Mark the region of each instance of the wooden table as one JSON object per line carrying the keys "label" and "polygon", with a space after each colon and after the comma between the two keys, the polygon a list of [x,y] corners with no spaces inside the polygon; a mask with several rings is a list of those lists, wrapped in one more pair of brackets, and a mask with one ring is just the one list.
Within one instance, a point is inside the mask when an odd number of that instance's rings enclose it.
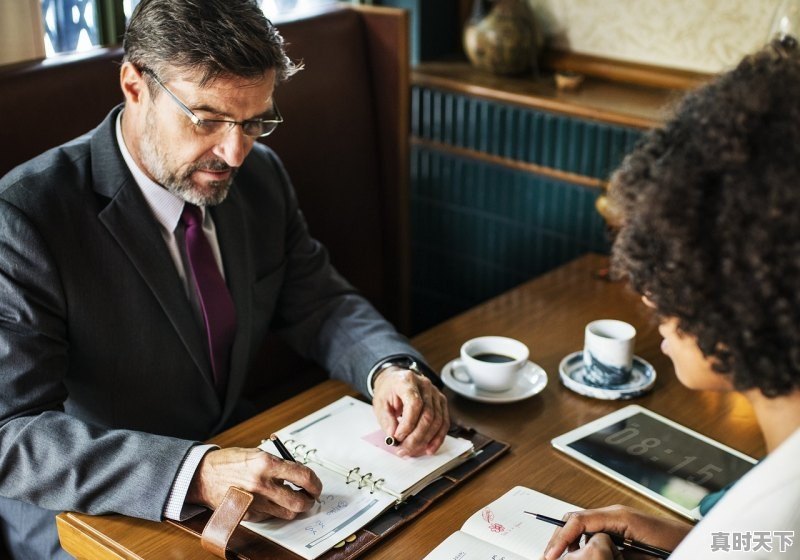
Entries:
{"label": "wooden table", "polygon": [[[453,416],[458,422],[512,444],[512,451],[432,507],[429,511],[364,556],[374,560],[396,558],[399,549],[405,558],[421,558],[461,525],[467,517],[512,487],[521,484],[583,507],[596,507],[618,502],[665,515],[674,515],[658,505],[555,451],[548,442],[554,437],[630,403],[592,400],[571,392],[558,383],[558,364],[565,355],[582,347],[584,324],[598,318],[617,318],[634,324],[637,329],[636,354],[653,364],[659,375],[653,392],[633,401],[757,458],[765,454],[764,445],[748,403],[740,396],[690,392],[676,380],[670,361],[659,350],[661,338],[647,309],[624,285],[597,278],[596,272],[608,263],[604,257],[588,255],[495,298],[416,337],[412,342],[438,370],[458,354],[462,342],[475,336],[493,334],[515,337],[529,345],[532,359],[547,371],[550,383],[542,393],[524,401],[498,405],[470,401],[447,390]],[[64,512],[56,518],[63,547],[78,558],[212,559],[200,547],[198,541],[171,525],[113,515],[96,517]],[[216,437],[213,441],[224,446],[255,446],[268,434],[352,391],[340,382],[328,381]]]}

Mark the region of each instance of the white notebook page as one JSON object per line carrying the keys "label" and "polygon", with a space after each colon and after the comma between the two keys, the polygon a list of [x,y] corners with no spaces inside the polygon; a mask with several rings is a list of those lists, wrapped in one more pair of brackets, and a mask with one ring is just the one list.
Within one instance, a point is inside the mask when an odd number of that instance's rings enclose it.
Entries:
{"label": "white notebook page", "polygon": [[257,523],[242,521],[243,526],[279,544],[306,559],[310,560],[319,556],[355,532],[395,503],[394,497],[381,492],[370,493],[367,489],[358,490],[354,484],[347,485],[342,477],[322,469],[314,469],[323,484],[323,489],[320,499],[321,503],[313,506],[311,510],[290,521],[277,519],[272,519]]}
{"label": "white notebook page", "polygon": [[461,531],[452,534],[425,557],[425,560],[527,560],[535,556],[521,556],[476,538]]}
{"label": "white notebook page", "polygon": [[528,558],[540,558],[556,527],[523,512],[528,511],[559,519],[566,513],[580,509],[568,503],[528,488],[517,486],[473,515],[464,523],[462,530],[481,540]]}
{"label": "white notebook page", "polygon": [[[472,445],[468,440],[447,436],[442,446],[434,455],[409,458],[401,458],[363,438],[376,435],[380,428],[371,406],[351,397],[343,397],[313,414],[276,432],[286,446],[302,463],[304,453],[315,448],[313,461],[318,459],[320,464],[341,467],[344,477],[352,470],[359,476],[370,474],[372,482],[383,478],[383,486],[400,494],[415,486],[418,482],[457,463],[459,458],[470,452]],[[298,442],[306,447],[296,448]]]}

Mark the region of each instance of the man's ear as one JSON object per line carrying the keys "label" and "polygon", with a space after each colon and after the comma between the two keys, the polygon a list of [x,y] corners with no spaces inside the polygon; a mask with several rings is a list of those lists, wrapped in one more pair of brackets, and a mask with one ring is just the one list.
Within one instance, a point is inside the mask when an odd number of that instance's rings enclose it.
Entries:
{"label": "man's ear", "polygon": [[120,72],[120,84],[126,102],[126,106],[132,106],[139,105],[148,99],[149,95],[149,91],[143,75],[136,66],[129,62],[124,62],[121,67]]}

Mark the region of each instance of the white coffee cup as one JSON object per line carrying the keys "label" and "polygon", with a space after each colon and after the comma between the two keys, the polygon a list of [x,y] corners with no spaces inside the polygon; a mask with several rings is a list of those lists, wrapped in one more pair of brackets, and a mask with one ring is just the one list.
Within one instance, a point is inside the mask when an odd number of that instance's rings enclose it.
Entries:
{"label": "white coffee cup", "polygon": [[631,377],[636,330],[631,324],[618,320],[605,319],[591,322],[585,326],[585,340],[583,353],[584,371],[584,379],[587,383],[599,387],[611,387],[621,385],[629,381]]}
{"label": "white coffee cup", "polygon": [[460,357],[453,365],[453,377],[462,382],[474,384],[476,388],[486,391],[497,392],[505,391],[513,387],[523,366],[527,363],[529,352],[528,346],[519,341],[511,338],[499,336],[484,336],[469,340],[462,345],[460,352]]}

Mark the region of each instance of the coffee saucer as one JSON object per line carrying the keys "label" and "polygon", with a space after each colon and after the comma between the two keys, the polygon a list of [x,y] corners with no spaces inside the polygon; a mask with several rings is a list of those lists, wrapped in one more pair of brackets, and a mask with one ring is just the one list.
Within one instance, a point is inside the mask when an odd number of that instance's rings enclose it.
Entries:
{"label": "coffee saucer", "polygon": [[458,379],[454,371],[455,364],[461,360],[457,358],[447,363],[442,370],[441,378],[444,384],[455,392],[469,399],[481,402],[496,403],[508,403],[526,399],[542,391],[546,387],[548,379],[546,372],[538,365],[530,361],[523,365],[515,385],[506,391],[495,392],[478,389],[473,383],[465,382]]}
{"label": "coffee saucer", "polygon": [[598,387],[590,384],[584,378],[583,351],[577,351],[563,358],[559,366],[559,373],[562,384],[574,392],[589,397],[606,400],[622,400],[634,398],[642,395],[649,391],[654,386],[656,379],[656,372],[651,364],[637,356],[633,356],[633,365],[631,379],[626,383],[611,387]]}

